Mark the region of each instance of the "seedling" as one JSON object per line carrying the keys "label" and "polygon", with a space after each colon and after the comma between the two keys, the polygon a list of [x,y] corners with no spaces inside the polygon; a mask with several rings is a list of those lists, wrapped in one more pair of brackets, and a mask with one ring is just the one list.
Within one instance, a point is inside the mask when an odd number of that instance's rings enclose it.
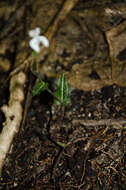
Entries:
{"label": "seedling", "polygon": [[70,104],[70,88],[68,83],[66,79],[64,74],[62,74],[58,80],[56,86],[56,91],[54,94],[48,87],[48,83],[43,81],[44,80],[39,79],[39,82],[36,84],[34,89],[32,93],[34,97],[35,96],[39,94],[43,91],[47,90],[54,98],[54,104],[61,106],[68,106],[66,105]]}
{"label": "seedling", "polygon": [[37,53],[41,52],[40,51],[40,43],[42,43],[45,47],[49,47],[49,43],[48,39],[44,36],[40,35],[40,28],[37,27],[36,29],[32,30],[29,32],[29,36],[32,38],[29,43],[30,46],[33,50],[32,54],[33,56],[33,68],[32,72],[39,78],[39,82],[37,82],[33,91],[33,96],[40,94],[41,92],[47,90],[52,96],[53,94],[54,99],[54,103],[57,105],[62,105],[63,107],[68,105],[69,103],[70,105],[70,88],[68,83],[66,79],[64,74],[63,73],[57,81],[56,88],[56,93],[53,93],[48,87],[48,83],[44,82],[39,75],[35,70],[36,66],[36,61]]}
{"label": "seedling", "polygon": [[[32,68],[31,69],[32,71],[36,76],[39,80],[36,84],[32,92],[33,96],[35,96],[41,93],[41,92],[46,90],[47,91],[54,97],[54,104],[61,106],[62,112],[63,114],[61,115],[64,115],[64,107],[71,103],[70,96],[70,87],[65,77],[65,76],[64,72],[57,81],[56,86],[56,92],[52,92],[48,87],[49,86],[48,83],[43,81],[37,69],[37,65],[36,61],[37,53],[41,52],[40,51],[40,43],[42,43],[45,47],[49,47],[49,43],[48,39],[44,36],[41,36],[40,33],[40,28],[35,28],[37,29],[32,30],[29,32],[29,36],[32,38],[29,43],[30,46],[33,50],[32,54],[33,58]],[[63,143],[58,141],[57,144],[63,148],[67,145]]]}

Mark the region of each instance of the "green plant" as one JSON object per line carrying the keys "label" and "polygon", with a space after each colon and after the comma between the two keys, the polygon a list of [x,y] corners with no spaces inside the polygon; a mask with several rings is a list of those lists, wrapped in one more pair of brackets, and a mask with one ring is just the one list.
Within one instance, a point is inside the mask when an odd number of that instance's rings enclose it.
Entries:
{"label": "green plant", "polygon": [[[71,103],[70,96],[70,87],[65,77],[65,76],[64,72],[59,78],[56,83],[56,92],[52,92],[49,88],[49,84],[48,83],[43,81],[38,71],[37,70],[37,63],[36,61],[37,53],[41,52],[40,51],[40,43],[42,43],[45,47],[49,47],[49,43],[48,39],[44,36],[41,36],[40,33],[40,28],[35,28],[37,29],[32,30],[29,32],[29,36],[32,38],[29,43],[30,46],[33,50],[32,54],[33,58],[32,66],[31,70],[35,76],[39,79],[34,88],[32,92],[33,96],[35,96],[39,94],[43,91],[47,90],[54,98],[54,104],[61,106],[62,112],[63,114],[61,115],[64,115],[64,106],[66,106]],[[63,143],[58,141],[57,144],[63,148],[67,145]]]}
{"label": "green plant", "polygon": [[57,81],[56,88],[56,97],[58,97],[54,99],[54,103],[58,105],[60,105],[60,102],[57,100],[60,99],[60,100],[64,106],[68,106],[66,105],[70,104],[70,87],[66,79],[64,74],[63,73]]}
{"label": "green plant", "polygon": [[54,94],[48,87],[48,83],[43,81],[44,80],[39,79],[38,83],[36,84],[34,89],[32,93],[34,97],[35,96],[39,94],[43,91],[47,90],[52,96],[53,94],[54,100],[54,104],[61,106],[68,106],[66,105],[70,104],[70,87],[66,79],[64,74],[63,73],[57,81],[56,86],[56,91]]}
{"label": "green plant", "polygon": [[32,54],[33,58],[32,72],[36,75],[39,79],[39,80],[35,86],[35,87],[32,93],[33,95],[34,96],[39,94],[43,91],[47,90],[48,92],[54,96],[54,103],[57,105],[68,106],[66,105],[70,104],[70,88],[68,83],[66,79],[64,74],[63,73],[57,81],[56,88],[56,93],[53,93],[48,87],[48,83],[44,82],[41,78],[40,76],[39,78],[39,73],[37,72],[36,71],[36,66],[37,68],[36,61],[37,53],[41,52],[40,51],[40,43],[42,43],[45,47],[49,47],[49,43],[48,39],[44,36],[40,35],[40,28],[38,27],[29,32],[29,36],[32,38],[29,43],[30,46],[33,50]]}

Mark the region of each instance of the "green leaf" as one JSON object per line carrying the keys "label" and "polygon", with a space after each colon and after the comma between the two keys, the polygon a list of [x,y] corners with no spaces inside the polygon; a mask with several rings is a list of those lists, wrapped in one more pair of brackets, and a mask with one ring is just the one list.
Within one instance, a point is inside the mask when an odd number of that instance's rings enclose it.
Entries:
{"label": "green leaf", "polygon": [[58,141],[57,144],[63,148],[67,145],[66,144]]}
{"label": "green leaf", "polygon": [[60,102],[55,98],[54,101],[55,104],[60,105],[61,105],[61,103],[62,102],[65,107],[66,105],[70,104],[70,87],[66,79],[64,74],[63,73],[59,79],[58,79],[56,87],[57,87],[56,90],[56,96],[61,102]]}
{"label": "green leaf", "polygon": [[40,94],[40,93],[48,88],[48,83],[45,82],[41,80],[39,80],[39,81],[36,85],[33,91],[32,92],[33,97],[34,96]]}

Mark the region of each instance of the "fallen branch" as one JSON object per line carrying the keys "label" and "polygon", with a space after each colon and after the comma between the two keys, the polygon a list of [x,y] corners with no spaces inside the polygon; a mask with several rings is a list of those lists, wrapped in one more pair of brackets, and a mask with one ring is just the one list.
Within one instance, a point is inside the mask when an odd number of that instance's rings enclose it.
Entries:
{"label": "fallen branch", "polygon": [[115,125],[119,127],[121,126],[119,125],[125,125],[126,124],[126,120],[124,119],[125,120],[111,119],[107,119],[95,120],[91,120],[77,119],[73,119],[72,122],[73,125],[80,124],[87,126],[93,126],[108,125]]}
{"label": "fallen branch", "polygon": [[19,130],[20,125],[22,118],[22,114],[23,110],[22,106],[22,102],[24,99],[24,93],[23,88],[26,81],[26,75],[22,72],[19,73],[11,78],[10,83],[10,97],[8,105],[3,105],[1,109],[4,112],[6,119],[5,123],[3,125],[3,129],[0,135],[0,175],[1,175],[3,164],[4,166],[4,161],[9,150],[11,144],[15,135]]}

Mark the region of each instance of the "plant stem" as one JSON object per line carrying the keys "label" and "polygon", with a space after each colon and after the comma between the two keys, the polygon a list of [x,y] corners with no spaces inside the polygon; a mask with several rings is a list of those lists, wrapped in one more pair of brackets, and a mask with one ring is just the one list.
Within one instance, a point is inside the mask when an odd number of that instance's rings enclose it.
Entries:
{"label": "plant stem", "polygon": [[64,106],[63,102],[52,92],[49,88],[45,89],[56,99],[57,99],[57,102],[58,100],[61,104],[62,105]]}
{"label": "plant stem", "polygon": [[[56,100],[57,98],[57,102],[58,100],[61,104],[62,105],[64,106],[63,102],[48,88],[45,89],[48,91]],[[39,80],[43,80],[38,72],[35,71],[31,69],[31,71]]]}

